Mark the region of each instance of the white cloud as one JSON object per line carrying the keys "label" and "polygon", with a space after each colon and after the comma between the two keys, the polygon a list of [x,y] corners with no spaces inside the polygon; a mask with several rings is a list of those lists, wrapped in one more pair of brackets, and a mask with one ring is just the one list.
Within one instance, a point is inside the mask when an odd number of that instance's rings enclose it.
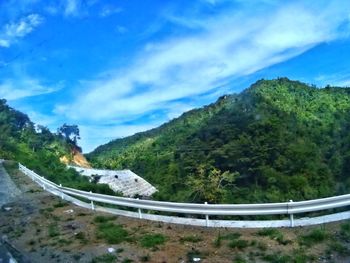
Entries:
{"label": "white cloud", "polygon": [[117,33],[123,34],[127,32],[128,31],[126,27],[120,25],[119,24],[116,28]]}
{"label": "white cloud", "polygon": [[79,0],[66,0],[64,10],[64,14],[67,16],[77,16],[79,14],[80,6],[81,4]]}
{"label": "white cloud", "polygon": [[43,18],[40,15],[36,14],[31,14],[27,16],[20,19],[19,21],[10,23],[4,25],[0,32],[0,47],[10,47],[11,44],[15,42],[19,39],[24,37],[30,33],[43,22]]}
{"label": "white cloud", "polygon": [[108,5],[107,5],[103,7],[102,8],[99,14],[102,17],[106,17],[116,14],[120,13],[124,10],[122,8]]}
{"label": "white cloud", "polygon": [[227,84],[228,79],[232,79],[251,74],[259,70],[295,57],[318,44],[334,40],[343,36],[337,29],[346,19],[350,10],[350,5],[343,5],[335,1],[331,3],[317,6],[294,3],[277,7],[268,13],[264,12],[244,10],[237,12],[227,9],[220,15],[202,21],[195,17],[187,18],[192,21],[199,21],[203,27],[200,33],[174,38],[169,38],[161,42],[149,44],[144,48],[134,60],[132,64],[122,69],[115,69],[111,77],[99,77],[94,80],[85,81],[80,84],[84,87],[84,95],[71,104],[57,106],[57,112],[78,120],[84,119],[95,121],[130,119],[158,110],[174,111],[178,104],[178,100],[206,93],[219,86]]}
{"label": "white cloud", "polygon": [[4,98],[8,100],[15,100],[28,97],[40,95],[55,92],[61,89],[63,85],[58,85],[54,87],[48,87],[41,84],[38,80],[29,78],[24,78],[20,79],[7,79],[0,83],[0,98]]}

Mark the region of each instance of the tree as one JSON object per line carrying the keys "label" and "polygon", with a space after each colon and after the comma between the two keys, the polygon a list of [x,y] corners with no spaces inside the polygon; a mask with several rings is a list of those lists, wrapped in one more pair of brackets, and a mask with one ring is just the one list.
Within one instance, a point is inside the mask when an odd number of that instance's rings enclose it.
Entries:
{"label": "tree", "polygon": [[204,165],[199,165],[196,173],[189,178],[188,183],[189,187],[192,191],[193,201],[201,201],[199,202],[207,201],[211,203],[220,203],[225,192],[225,187],[235,187],[235,181],[239,174],[238,172],[231,173],[227,171],[223,172],[223,173],[217,168]]}
{"label": "tree", "polygon": [[78,125],[69,125],[65,123],[57,130],[58,134],[62,136],[66,139],[67,142],[72,143],[76,146],[77,146],[77,140],[80,139],[80,134],[79,130]]}

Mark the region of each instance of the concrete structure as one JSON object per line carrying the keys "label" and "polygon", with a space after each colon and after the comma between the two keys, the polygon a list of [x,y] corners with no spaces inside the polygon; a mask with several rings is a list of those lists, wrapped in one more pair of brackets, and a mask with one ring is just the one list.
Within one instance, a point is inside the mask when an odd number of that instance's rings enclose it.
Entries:
{"label": "concrete structure", "polygon": [[68,166],[74,169],[84,176],[90,177],[91,179],[95,176],[101,177],[98,179],[98,183],[103,184],[108,184],[111,189],[116,192],[121,192],[125,196],[129,197],[133,197],[137,195],[142,196],[150,196],[157,191],[155,187],[139,176],[134,173],[130,170],[109,170],[95,169],[85,168],[73,166]]}
{"label": "concrete structure", "polygon": [[[107,212],[119,215],[161,222],[199,226],[214,227],[256,228],[308,226],[350,219],[350,211],[310,218],[293,218],[297,214],[349,206],[350,204],[350,194],[306,201],[296,202],[256,204],[205,204],[183,203],[164,202],[148,200],[143,200],[97,194],[59,186],[51,182],[31,171],[22,165],[19,165],[19,169],[40,185],[46,190],[58,196],[79,206],[99,211]],[[214,215],[286,215],[286,219],[278,220],[211,220],[209,217]],[[137,212],[116,209],[97,206],[94,202],[98,202],[120,206],[136,208]],[[152,211],[157,211],[172,212],[180,214],[186,214],[187,217],[157,215],[149,213],[145,213],[145,210]],[[90,200],[90,203],[83,202],[72,196],[81,197]]]}

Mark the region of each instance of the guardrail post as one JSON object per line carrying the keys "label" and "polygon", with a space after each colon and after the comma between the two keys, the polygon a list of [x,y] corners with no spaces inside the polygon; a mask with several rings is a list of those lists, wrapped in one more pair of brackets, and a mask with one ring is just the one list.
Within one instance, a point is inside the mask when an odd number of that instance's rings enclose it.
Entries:
{"label": "guardrail post", "polygon": [[[45,183],[43,181],[42,184],[43,190],[46,190]],[[44,179],[45,179],[43,175],[42,177]]]}
{"label": "guardrail post", "polygon": [[[142,219],[142,212],[140,208],[138,208],[139,219]],[[139,198],[136,199],[139,200]]]}
{"label": "guardrail post", "polygon": [[[95,210],[94,203],[91,199],[91,209],[94,210]],[[92,193],[92,191],[89,192]]]}
{"label": "guardrail post", "polygon": [[[61,191],[60,190],[61,194],[61,199],[64,200],[64,193]],[[62,185],[62,184],[60,184],[59,186],[61,189]]]}
{"label": "guardrail post", "polygon": [[[290,214],[290,227],[294,227],[294,215],[292,214]],[[289,200],[290,203],[293,203],[293,200]]]}
{"label": "guardrail post", "polygon": [[[205,215],[206,225],[206,227],[209,227],[209,215]],[[205,206],[206,205],[209,203],[205,202]]]}

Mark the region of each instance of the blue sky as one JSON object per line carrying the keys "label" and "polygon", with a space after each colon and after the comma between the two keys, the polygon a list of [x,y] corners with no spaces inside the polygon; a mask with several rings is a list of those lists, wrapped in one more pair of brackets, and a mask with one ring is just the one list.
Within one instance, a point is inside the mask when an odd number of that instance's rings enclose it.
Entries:
{"label": "blue sky", "polygon": [[322,87],[326,85],[350,86],[350,2],[346,0],[323,1],[225,0],[195,0],[191,1],[149,0],[9,0],[0,2],[0,97],[7,99],[10,105],[27,113],[34,122],[47,126],[54,131],[64,123],[80,125],[82,139],[80,143],[85,153],[103,143],[160,125],[188,110],[213,102],[221,95],[240,91],[261,78],[269,79],[284,76]]}

